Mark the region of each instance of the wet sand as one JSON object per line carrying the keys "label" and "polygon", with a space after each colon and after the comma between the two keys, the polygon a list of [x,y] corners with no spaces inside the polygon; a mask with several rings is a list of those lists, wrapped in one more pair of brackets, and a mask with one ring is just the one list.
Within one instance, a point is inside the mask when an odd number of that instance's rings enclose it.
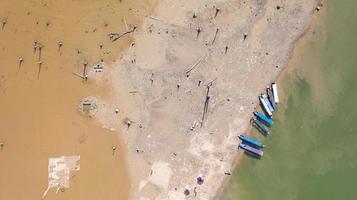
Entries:
{"label": "wet sand", "polygon": [[[71,177],[69,189],[56,195],[54,190],[49,191],[48,199],[102,199],[104,194],[106,199],[127,199],[130,182],[124,160],[124,151],[118,138],[118,132],[111,132],[104,129],[92,119],[82,115],[78,111],[78,105],[81,99],[87,96],[96,95],[106,96],[109,90],[105,89],[105,85],[99,85],[90,79],[86,83],[72,73],[82,73],[84,59],[91,66],[102,59],[108,63],[114,61],[122,51],[126,49],[133,40],[129,35],[113,43],[107,37],[107,32],[121,32],[126,30],[124,20],[129,24],[139,24],[143,15],[150,12],[151,4],[140,1],[123,2],[115,0],[105,2],[84,0],[80,1],[71,1],[0,1],[0,20],[4,23],[0,30],[0,142],[5,144],[0,154],[0,163],[1,167],[0,176],[0,199],[40,199],[47,186],[47,172],[48,158],[66,155],[81,155],[80,163],[81,169]],[[34,52],[33,45],[36,40],[43,45],[40,57],[38,49]],[[112,145],[117,147],[116,154],[112,155]],[[62,42],[63,46],[59,47],[58,43]],[[19,62],[21,56],[24,61]]]}

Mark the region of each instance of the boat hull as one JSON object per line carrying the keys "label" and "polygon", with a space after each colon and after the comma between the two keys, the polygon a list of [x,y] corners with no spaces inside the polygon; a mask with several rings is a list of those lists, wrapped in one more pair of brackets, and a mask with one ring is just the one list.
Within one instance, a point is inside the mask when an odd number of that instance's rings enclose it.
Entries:
{"label": "boat hull", "polygon": [[279,98],[277,89],[277,85],[274,81],[271,86],[272,86],[273,94],[276,105],[277,104],[279,103]]}
{"label": "boat hull", "polygon": [[269,88],[267,90],[268,98],[270,102],[274,109],[275,110],[276,109],[276,105],[272,90]]}
{"label": "boat hull", "polygon": [[264,152],[262,150],[256,149],[255,148],[250,146],[246,144],[240,143],[239,146],[239,148],[244,149],[244,150],[257,156],[261,156],[259,157],[263,156]]}
{"label": "boat hull", "polygon": [[255,119],[254,120],[253,122],[256,128],[265,135],[268,135],[269,133],[269,128],[261,122],[259,120]]}
{"label": "boat hull", "polygon": [[246,136],[242,135],[239,136],[239,137],[243,142],[248,143],[254,146],[259,148],[263,148],[264,146],[264,144],[260,142]]}
{"label": "boat hull", "polygon": [[263,97],[260,96],[258,97],[263,108],[266,113],[270,116],[272,116],[272,113],[269,108],[267,104],[263,98]]}
{"label": "boat hull", "polygon": [[254,115],[261,121],[270,126],[274,123],[273,122],[272,119],[271,119],[267,117],[263,114],[258,112],[254,112]]}
{"label": "boat hull", "polygon": [[274,110],[274,109],[272,105],[265,94],[263,94],[262,97],[263,99],[266,103],[269,109],[273,114]]}

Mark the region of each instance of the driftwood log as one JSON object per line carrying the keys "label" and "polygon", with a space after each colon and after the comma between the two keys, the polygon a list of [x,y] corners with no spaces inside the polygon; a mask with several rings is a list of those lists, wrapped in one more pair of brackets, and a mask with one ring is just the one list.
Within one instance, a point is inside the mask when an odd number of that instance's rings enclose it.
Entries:
{"label": "driftwood log", "polygon": [[114,42],[122,37],[135,31],[137,27],[138,26],[134,26],[133,28],[125,32],[121,33],[112,32],[108,33],[108,36],[111,41]]}

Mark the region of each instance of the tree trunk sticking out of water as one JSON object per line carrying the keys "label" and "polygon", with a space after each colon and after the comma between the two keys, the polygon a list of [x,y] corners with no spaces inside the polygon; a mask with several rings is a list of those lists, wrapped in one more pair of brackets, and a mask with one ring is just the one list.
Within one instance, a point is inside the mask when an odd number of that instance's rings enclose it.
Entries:
{"label": "tree trunk sticking out of water", "polygon": [[39,43],[38,47],[39,51],[39,55],[38,60],[40,61],[41,60],[42,52],[43,45]]}
{"label": "tree trunk sticking out of water", "polygon": [[57,45],[58,45],[58,51],[60,51],[62,46],[63,46],[63,42],[61,41],[59,41]]}
{"label": "tree trunk sticking out of water", "polygon": [[127,118],[123,119],[122,123],[123,121],[123,125],[124,123],[127,127],[128,130],[133,122],[130,120],[130,119],[126,117]]}
{"label": "tree trunk sticking out of water", "polygon": [[87,81],[88,76],[86,72],[87,67],[88,63],[85,59],[83,62],[83,71],[82,76],[84,81]]}
{"label": "tree trunk sticking out of water", "polygon": [[37,78],[39,79],[42,66],[42,61],[39,61],[38,64],[39,68],[38,69],[38,74]]}
{"label": "tree trunk sticking out of water", "polygon": [[200,27],[198,27],[196,31],[197,31],[196,39],[198,39],[199,34],[202,32],[202,28]]}
{"label": "tree trunk sticking out of water", "polygon": [[112,155],[114,155],[116,150],[116,147],[114,146],[112,146]]}
{"label": "tree trunk sticking out of water", "polygon": [[21,66],[24,60],[23,57],[19,57],[18,60],[19,64],[19,68],[21,68]]}
{"label": "tree trunk sticking out of water", "polygon": [[83,62],[83,72],[82,76],[85,77],[86,75],[86,70],[88,63],[85,59]]}
{"label": "tree trunk sticking out of water", "polygon": [[216,10],[214,18],[216,18],[220,10],[220,8],[216,8]]}
{"label": "tree trunk sticking out of water", "polygon": [[4,19],[1,21],[2,25],[2,31],[4,29],[6,24],[7,24],[7,19]]}

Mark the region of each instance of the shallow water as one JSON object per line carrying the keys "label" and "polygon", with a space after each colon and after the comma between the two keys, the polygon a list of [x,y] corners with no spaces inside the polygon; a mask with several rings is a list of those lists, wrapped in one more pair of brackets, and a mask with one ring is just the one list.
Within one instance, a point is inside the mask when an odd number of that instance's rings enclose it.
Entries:
{"label": "shallow water", "polygon": [[[81,170],[74,173],[70,181],[70,188],[64,192],[60,192],[56,195],[54,190],[49,191],[48,199],[127,199],[130,182],[127,174],[122,151],[119,147],[113,157],[112,152],[112,146],[120,147],[119,134],[104,130],[92,120],[83,116],[76,110],[81,99],[90,95],[105,95],[102,86],[95,85],[89,77],[88,82],[83,82],[79,77],[75,76],[73,72],[82,74],[84,59],[90,67],[101,59],[108,63],[113,61],[128,47],[132,40],[129,36],[112,43],[107,36],[107,32],[119,32],[126,31],[126,25],[139,24],[143,17],[151,11],[154,1],[134,1],[108,0],[104,1],[86,0],[1,0],[0,6],[0,141],[4,146],[0,153],[0,199],[40,199],[47,186],[47,170],[48,158],[66,155],[80,155]],[[43,46],[41,53],[33,50],[34,41],[40,42]],[[18,62],[19,57],[23,57],[23,63]],[[59,47],[57,42],[62,42],[63,46]]]}
{"label": "shallow water", "polygon": [[274,118],[275,122],[271,136],[264,140],[267,146],[264,157],[260,160],[245,157],[242,163],[236,171],[222,198],[226,200],[239,199],[253,200],[258,199],[274,200],[278,199],[291,200],[320,200],[357,199],[357,192],[354,187],[357,182],[357,146],[355,142],[357,138],[357,108],[355,104],[357,100],[357,41],[356,37],[357,31],[357,2],[353,0],[335,1],[328,1],[326,21],[324,33],[320,33],[302,49],[299,61],[293,64],[294,70],[283,77],[279,84],[286,84],[284,89],[285,95],[285,104],[281,104],[279,109]]}

